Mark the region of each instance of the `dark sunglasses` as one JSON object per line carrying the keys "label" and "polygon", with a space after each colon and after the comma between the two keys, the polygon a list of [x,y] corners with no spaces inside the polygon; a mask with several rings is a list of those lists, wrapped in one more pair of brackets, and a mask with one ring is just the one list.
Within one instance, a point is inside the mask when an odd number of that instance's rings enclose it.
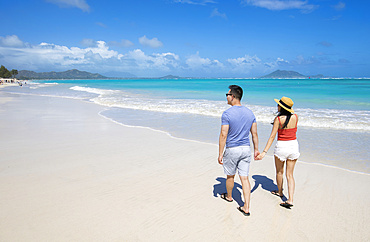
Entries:
{"label": "dark sunglasses", "polygon": [[226,92],[226,97],[229,96],[231,96],[233,94],[227,93]]}

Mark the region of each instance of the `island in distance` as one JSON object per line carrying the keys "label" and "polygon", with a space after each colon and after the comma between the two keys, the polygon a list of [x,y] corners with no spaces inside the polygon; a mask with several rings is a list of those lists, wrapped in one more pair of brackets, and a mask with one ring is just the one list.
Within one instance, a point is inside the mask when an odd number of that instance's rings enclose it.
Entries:
{"label": "island in distance", "polygon": [[325,78],[325,76],[320,74],[318,75],[306,76],[294,71],[278,70],[275,71],[267,75],[260,77],[262,79],[304,79],[311,78],[316,79]]}
{"label": "island in distance", "polygon": [[[70,70],[62,72],[57,72],[53,71],[49,72],[37,72],[25,70],[21,70],[16,77],[19,79],[27,80],[36,79],[41,80],[50,79],[54,80],[61,79],[118,79],[128,79],[126,78],[132,79],[141,78],[129,73],[125,73],[126,77],[114,77],[108,74],[114,74],[112,73],[104,73],[109,76],[109,77],[96,73],[92,73],[84,71],[80,71],[76,69],[72,69],[74,70]],[[258,78],[261,79],[306,79],[311,78],[316,79],[325,78],[325,76],[321,75],[306,76],[294,71],[277,70],[269,74]],[[173,75],[162,76],[164,77],[150,78],[144,78],[147,79],[193,79],[188,77],[187,78]]]}

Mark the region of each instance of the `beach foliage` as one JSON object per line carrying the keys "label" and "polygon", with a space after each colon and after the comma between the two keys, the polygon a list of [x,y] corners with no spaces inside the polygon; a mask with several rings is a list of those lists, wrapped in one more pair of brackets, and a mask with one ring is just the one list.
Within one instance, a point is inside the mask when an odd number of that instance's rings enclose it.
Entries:
{"label": "beach foliage", "polygon": [[0,70],[0,77],[3,78],[9,78],[13,75],[12,74],[7,68],[4,67],[6,66],[1,65]]}
{"label": "beach foliage", "polygon": [[13,76],[14,79],[18,73],[18,70],[14,69],[13,69],[10,71],[12,76]]}

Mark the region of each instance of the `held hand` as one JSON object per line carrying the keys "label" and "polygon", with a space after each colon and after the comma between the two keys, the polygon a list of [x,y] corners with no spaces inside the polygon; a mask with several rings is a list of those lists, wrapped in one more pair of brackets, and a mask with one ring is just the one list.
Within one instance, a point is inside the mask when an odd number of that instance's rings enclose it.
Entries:
{"label": "held hand", "polygon": [[259,160],[258,157],[260,154],[261,153],[257,150],[255,150],[254,153],[254,158],[255,160]]}
{"label": "held hand", "polygon": [[218,158],[218,163],[221,165],[223,165],[223,155],[220,155]]}
{"label": "held hand", "polygon": [[259,160],[262,160],[265,156],[265,154],[267,153],[263,152],[257,156],[258,161]]}

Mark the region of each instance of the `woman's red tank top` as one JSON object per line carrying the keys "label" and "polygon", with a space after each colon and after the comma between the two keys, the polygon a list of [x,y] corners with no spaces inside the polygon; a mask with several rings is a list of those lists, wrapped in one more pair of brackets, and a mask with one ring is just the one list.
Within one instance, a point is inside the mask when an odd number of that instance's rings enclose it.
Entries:
{"label": "woman's red tank top", "polygon": [[[298,119],[296,115],[296,127],[295,128],[287,129],[278,129],[278,140],[284,141],[295,140],[296,140],[297,125]],[[280,117],[278,115],[279,124],[281,123],[280,121]],[[297,114],[293,114],[295,115]]]}

